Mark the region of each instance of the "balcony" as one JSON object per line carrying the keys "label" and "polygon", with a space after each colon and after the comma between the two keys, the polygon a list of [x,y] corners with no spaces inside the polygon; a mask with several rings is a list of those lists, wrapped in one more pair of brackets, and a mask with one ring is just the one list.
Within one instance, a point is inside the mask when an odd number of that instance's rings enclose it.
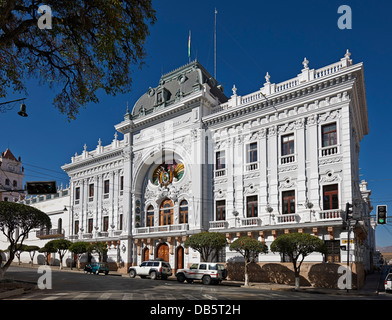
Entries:
{"label": "balcony", "polygon": [[218,221],[212,221],[208,222],[210,223],[210,229],[224,229],[228,227],[228,222],[224,220],[220,220]]}
{"label": "balcony", "polygon": [[155,233],[168,232],[172,232],[185,231],[189,229],[189,226],[186,222],[185,224],[169,225],[157,226],[147,227],[143,227],[135,228],[135,233],[138,234],[146,234]]}
{"label": "balcony", "polygon": [[250,217],[248,218],[242,218],[240,219],[241,227],[258,226],[262,225],[261,224],[261,219],[257,217]]}
{"label": "balcony", "polygon": [[256,162],[251,162],[253,163],[246,164],[246,171],[250,171],[257,170],[258,168],[258,163]]}
{"label": "balcony", "polygon": [[334,146],[323,147],[319,149],[320,153],[319,155],[320,157],[324,157],[334,155],[339,153],[339,147],[338,145],[334,145]]}
{"label": "balcony", "polygon": [[215,177],[227,176],[226,175],[226,169],[219,169],[215,170]]}
{"label": "balcony", "polygon": [[295,162],[295,156],[294,154],[290,154],[292,155],[281,156],[280,161],[281,164],[286,164],[290,163]]}
{"label": "balcony", "polygon": [[287,214],[277,215],[277,224],[283,224],[298,223],[300,219],[300,215],[295,213],[293,214]]}
{"label": "balcony", "polygon": [[319,220],[341,220],[341,210],[339,209],[333,209],[335,210],[330,210],[320,211],[319,214]]}
{"label": "balcony", "polygon": [[57,229],[53,229],[47,230],[48,229],[36,231],[36,237],[40,239],[46,239],[59,238],[63,238],[64,236],[64,229],[60,229],[56,228]]}

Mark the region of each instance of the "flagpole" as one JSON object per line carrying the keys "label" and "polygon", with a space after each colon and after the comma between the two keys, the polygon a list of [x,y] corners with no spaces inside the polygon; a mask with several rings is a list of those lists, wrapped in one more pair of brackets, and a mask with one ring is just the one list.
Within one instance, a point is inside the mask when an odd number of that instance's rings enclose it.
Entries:
{"label": "flagpole", "polygon": [[215,7],[215,19],[214,36],[214,77],[216,80],[216,48],[217,50],[216,45],[216,16],[218,12],[217,11]]}

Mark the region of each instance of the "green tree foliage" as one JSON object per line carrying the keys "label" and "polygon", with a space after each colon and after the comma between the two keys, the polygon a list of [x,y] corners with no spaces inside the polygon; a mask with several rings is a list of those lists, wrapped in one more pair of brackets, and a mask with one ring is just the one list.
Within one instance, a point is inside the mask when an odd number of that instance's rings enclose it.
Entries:
{"label": "green tree foliage", "polygon": [[32,266],[33,264],[33,262],[35,254],[40,248],[39,246],[33,245],[28,245],[27,247],[26,245],[25,251],[28,252],[30,257],[30,262]]}
{"label": "green tree foliage", "polygon": [[88,252],[93,253],[97,253],[99,257],[99,262],[106,262],[107,254],[108,250],[107,248],[107,244],[103,242],[95,242],[91,244],[88,249]]}
{"label": "green tree foliage", "polygon": [[283,234],[276,238],[271,245],[271,251],[278,252],[283,255],[288,257],[293,264],[294,271],[295,275],[295,287],[297,291],[299,287],[300,268],[306,256],[314,252],[319,252],[325,254],[326,248],[323,241],[317,237],[306,233],[292,233],[288,234]]}
{"label": "green tree foliage", "polygon": [[249,264],[255,262],[255,261],[260,253],[268,253],[268,248],[264,243],[252,238],[248,237],[249,236],[245,236],[237,239],[231,243],[229,247],[231,251],[235,251],[239,253],[244,257],[245,269],[245,281],[244,286],[249,286],[249,277],[248,270]]}
{"label": "green tree foliage", "polygon": [[51,228],[51,223],[50,218],[43,212],[33,207],[17,203],[9,202],[0,202],[0,230],[5,236],[10,244],[9,247],[9,257],[5,264],[0,269],[0,279],[3,278],[6,271],[9,267],[13,260],[16,252],[23,242],[30,231],[36,228]]}
{"label": "green tree foliage", "polygon": [[193,235],[186,240],[184,244],[185,247],[190,247],[194,250],[199,252],[202,261],[205,262],[211,260],[219,254],[219,250],[226,246],[226,238],[223,233],[211,232],[202,232],[197,234]]}
{"label": "green tree foliage", "polygon": [[54,105],[70,119],[74,119],[80,108],[91,102],[98,103],[97,90],[103,89],[106,94],[114,94],[129,92],[132,80],[131,73],[133,66],[142,67],[146,55],[144,44],[149,32],[149,25],[153,25],[156,20],[155,11],[152,7],[152,0],[121,0],[69,1],[47,0],[43,3],[51,9],[51,29],[39,29],[38,21],[46,17],[37,11],[42,2],[30,0],[0,0],[0,98],[6,96],[8,90],[26,93],[26,79],[34,77],[40,79],[40,83],[59,90],[54,100]]}
{"label": "green tree foliage", "polygon": [[60,257],[60,269],[62,269],[63,263],[63,258],[65,254],[69,249],[69,248],[72,244],[72,242],[68,240],[64,239],[57,239],[55,240],[51,240],[51,241],[47,243],[53,243],[51,244],[59,255]]}
{"label": "green tree foliage", "polygon": [[79,242],[75,242],[67,249],[71,252],[77,255],[78,261],[78,266],[79,268],[80,259],[82,255],[88,252],[90,245],[89,243],[80,241]]}
{"label": "green tree foliage", "polygon": [[45,257],[45,261],[46,265],[50,265],[49,256],[52,253],[56,253],[57,251],[57,249],[52,241],[50,241],[46,243],[45,246],[39,249],[38,252],[43,253]]}

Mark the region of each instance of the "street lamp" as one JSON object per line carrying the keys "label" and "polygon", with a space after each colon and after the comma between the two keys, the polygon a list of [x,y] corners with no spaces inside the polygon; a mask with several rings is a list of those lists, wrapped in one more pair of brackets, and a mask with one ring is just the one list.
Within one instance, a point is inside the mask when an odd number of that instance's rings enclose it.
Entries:
{"label": "street lamp", "polygon": [[[13,101],[4,102],[0,103],[0,106],[20,101],[24,100],[23,101],[20,107],[20,112],[19,110],[18,114],[23,117],[27,117],[29,115],[26,112],[26,106],[24,102],[25,98],[20,98],[22,99],[11,100]],[[10,107],[5,107],[2,111],[0,108],[0,112],[3,112],[8,111],[14,108],[15,105],[14,105]]]}

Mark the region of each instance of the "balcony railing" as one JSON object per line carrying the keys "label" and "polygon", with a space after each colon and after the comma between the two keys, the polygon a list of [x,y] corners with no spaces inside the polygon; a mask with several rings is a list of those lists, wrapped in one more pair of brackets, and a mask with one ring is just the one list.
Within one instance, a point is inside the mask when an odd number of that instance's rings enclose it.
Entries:
{"label": "balcony railing", "polygon": [[293,154],[289,155],[283,156],[281,158],[281,164],[285,164],[295,162],[295,155]]}
{"label": "balcony railing", "polygon": [[185,224],[167,225],[159,226],[147,227],[143,227],[135,228],[135,233],[138,234],[145,234],[163,232],[185,231],[189,229],[189,226],[186,222]]}
{"label": "balcony railing", "polygon": [[208,222],[210,223],[210,229],[223,229],[228,227],[228,222],[224,220],[220,220],[218,221],[212,221]]}
{"label": "balcony railing", "polygon": [[260,226],[261,224],[261,219],[257,217],[251,217],[247,218],[242,218],[240,219],[241,223],[241,227],[256,226]]}
{"label": "balcony railing", "polygon": [[319,220],[337,220],[341,219],[341,210],[339,209],[333,209],[335,210],[330,210],[320,211],[319,214]]}
{"label": "balcony railing", "polygon": [[46,230],[47,229],[36,231],[36,237],[40,239],[60,238],[64,237],[64,229],[60,229],[56,228],[57,229],[54,229]]}
{"label": "balcony railing", "polygon": [[339,153],[339,150],[338,145],[333,145],[335,146],[322,147],[320,150],[320,156],[323,157],[333,155]]}
{"label": "balcony railing", "polygon": [[217,169],[219,170],[215,170],[215,177],[219,177],[227,175],[226,174],[226,169]]}
{"label": "balcony railing", "polygon": [[257,162],[253,162],[253,163],[246,164],[246,171],[250,171],[257,170],[258,168],[258,164]]}
{"label": "balcony railing", "polygon": [[295,223],[299,222],[300,218],[299,214],[293,213],[295,214],[287,214],[277,215],[277,222],[278,224],[291,223]]}

